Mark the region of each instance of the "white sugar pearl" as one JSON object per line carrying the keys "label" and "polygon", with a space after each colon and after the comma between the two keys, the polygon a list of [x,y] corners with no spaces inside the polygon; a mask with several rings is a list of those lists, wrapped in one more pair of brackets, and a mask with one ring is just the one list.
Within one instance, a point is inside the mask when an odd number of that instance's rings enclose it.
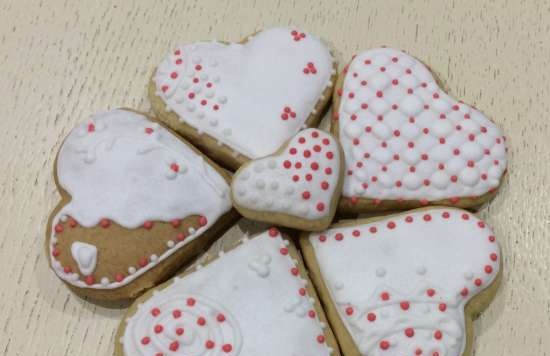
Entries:
{"label": "white sugar pearl", "polygon": [[130,267],[129,266],[128,271],[130,274],[134,274],[136,272],[136,268],[132,267]]}
{"label": "white sugar pearl", "polygon": [[175,246],[175,242],[171,240],[168,240],[170,241],[166,241],[168,242],[166,243],[168,248],[173,248]]}
{"label": "white sugar pearl", "polygon": [[109,283],[109,279],[105,277],[103,277],[100,282],[103,286],[107,286]]}

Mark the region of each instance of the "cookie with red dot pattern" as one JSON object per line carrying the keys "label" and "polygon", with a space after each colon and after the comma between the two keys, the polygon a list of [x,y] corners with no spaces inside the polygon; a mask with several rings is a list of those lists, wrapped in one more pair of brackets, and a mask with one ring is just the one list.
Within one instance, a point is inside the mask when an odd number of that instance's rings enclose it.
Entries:
{"label": "cookie with red dot pattern", "polygon": [[334,100],[336,114],[332,122],[332,131],[341,143],[346,159],[346,172],[341,209],[352,212],[362,212],[393,209],[404,209],[432,204],[469,208],[478,206],[490,199],[496,192],[500,185],[507,166],[507,150],[504,137],[500,129],[485,115],[473,107],[451,97],[440,88],[429,69],[417,59],[399,50],[388,48],[378,48],[363,52],[354,57],[339,79]]}
{"label": "cookie with red dot pattern", "polygon": [[241,214],[248,218],[303,230],[312,231],[322,230],[328,226],[333,218],[340,195],[343,178],[343,161],[340,147],[336,140],[329,134],[321,130],[310,128],[302,131],[292,138],[275,154],[251,161],[240,168],[234,175],[231,188],[234,205]]}
{"label": "cookie with red dot pattern", "polygon": [[501,251],[491,229],[474,215],[464,210],[440,207],[436,208],[423,208],[388,216],[337,223],[322,232],[305,234],[300,240],[304,257],[321,296],[330,309],[337,312],[330,315],[332,325],[341,325],[333,329],[341,342],[343,353],[352,355],[429,355],[466,356],[465,351],[471,350],[472,320],[478,316],[494,297],[500,281]]}

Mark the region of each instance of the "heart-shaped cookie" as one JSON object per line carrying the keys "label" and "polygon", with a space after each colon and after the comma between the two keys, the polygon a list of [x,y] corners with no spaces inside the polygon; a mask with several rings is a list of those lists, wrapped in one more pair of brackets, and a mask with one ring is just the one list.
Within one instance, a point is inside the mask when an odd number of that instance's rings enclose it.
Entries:
{"label": "heart-shaped cookie", "polygon": [[151,121],[141,114],[124,110],[115,110],[97,114],[70,132],[60,149],[56,163],[56,181],[63,199],[50,217],[47,239],[47,249],[52,267],[58,277],[80,294],[100,299],[120,299],[133,297],[167,277],[184,262],[208,244],[233,221],[236,214],[231,208],[228,179],[224,172],[191,147],[158,124]]}
{"label": "heart-shaped cookie", "polygon": [[121,323],[116,337],[115,356],[200,356],[257,356],[261,355],[294,356],[340,356],[338,345],[327,323],[314,289],[308,278],[299,254],[291,242],[284,239],[276,229],[271,229],[252,238],[244,237],[234,248],[207,259],[206,263],[175,278],[140,298],[129,308],[128,313]]}
{"label": "heart-shaped cookie", "polygon": [[466,211],[452,208],[428,209],[424,208],[397,215],[339,223],[324,232],[311,234],[301,239],[305,259],[313,279],[328,310],[335,310],[329,317],[345,354],[377,356],[390,355],[465,356],[470,354],[472,342],[472,321],[490,303],[496,292],[500,279],[501,256],[499,247],[491,230],[485,223]]}
{"label": "heart-shaped cookie", "polygon": [[506,154],[505,139],[500,130],[485,116],[475,109],[448,96],[438,85],[431,73],[421,62],[399,50],[384,48],[379,48],[366,51],[354,57],[339,80],[334,99],[337,112],[332,123],[332,130],[341,143],[346,159],[347,173],[345,177],[341,206],[344,210],[357,211],[400,209],[429,204],[449,204],[461,207],[475,207],[486,201],[497,191],[506,168]]}
{"label": "heart-shaped cookie", "polygon": [[343,179],[342,175],[344,163],[339,145],[331,135],[318,129],[311,128],[302,131],[290,140],[275,154],[248,162],[239,169],[234,176],[232,184],[232,198],[235,206],[240,213],[248,218],[309,231],[322,230],[330,224],[335,213],[341,190]]}
{"label": "heart-shaped cookie", "polygon": [[321,40],[310,34],[291,28],[272,28],[254,34],[241,43],[202,42],[178,47],[160,63],[150,83],[149,94],[153,109],[163,121],[206,152],[212,157],[231,167],[236,168],[249,159],[262,157],[273,153],[286,141],[305,126],[314,126],[320,117],[324,106],[330,98],[335,72],[335,63],[328,48]]}

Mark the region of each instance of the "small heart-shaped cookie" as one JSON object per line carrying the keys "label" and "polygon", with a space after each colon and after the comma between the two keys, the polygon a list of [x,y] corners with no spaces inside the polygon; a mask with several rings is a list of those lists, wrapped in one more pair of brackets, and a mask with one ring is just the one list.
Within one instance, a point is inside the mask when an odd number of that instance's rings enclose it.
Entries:
{"label": "small heart-shaped cookie", "polygon": [[332,131],[338,138],[345,154],[347,173],[345,178],[341,208],[348,211],[359,211],[401,209],[430,204],[454,205],[460,207],[476,207],[490,199],[499,186],[507,164],[505,139],[500,130],[485,116],[475,109],[450,97],[440,88],[430,72],[421,62],[399,50],[384,48],[379,48],[366,51],[356,56],[346,68],[338,83],[334,101],[337,112],[332,123]]}
{"label": "small heart-shaped cookie", "polygon": [[336,67],[328,47],[316,36],[291,28],[272,28],[254,34],[241,43],[203,42],[180,46],[167,56],[158,67],[150,83],[149,94],[153,109],[163,121],[199,147],[210,156],[235,169],[248,160],[272,154],[286,141],[305,126],[315,126],[331,96]]}
{"label": "small heart-shaped cookie", "polygon": [[488,305],[494,297],[500,281],[501,253],[491,229],[483,222],[469,212],[453,208],[423,208],[401,214],[339,223],[320,233],[309,234],[301,239],[303,254],[314,282],[327,309],[335,312],[328,315],[345,355],[383,356],[388,355],[465,356],[470,354],[473,339],[472,322]]}
{"label": "small heart-shaped cookie", "polygon": [[324,229],[330,224],[334,215],[341,190],[342,183],[343,161],[340,147],[331,135],[318,129],[311,128],[302,131],[290,140],[276,154],[248,162],[239,169],[234,176],[232,184],[232,198],[235,206],[240,213],[248,218],[299,229],[313,231]]}
{"label": "small heart-shaped cookie", "polygon": [[234,221],[237,214],[231,207],[227,174],[196,150],[164,128],[141,114],[125,110],[112,110],[92,117],[69,133],[58,153],[56,163],[56,182],[63,198],[50,217],[46,244],[51,266],[59,278],[79,294],[99,299],[125,299],[133,297],[168,277],[184,262],[206,246]]}

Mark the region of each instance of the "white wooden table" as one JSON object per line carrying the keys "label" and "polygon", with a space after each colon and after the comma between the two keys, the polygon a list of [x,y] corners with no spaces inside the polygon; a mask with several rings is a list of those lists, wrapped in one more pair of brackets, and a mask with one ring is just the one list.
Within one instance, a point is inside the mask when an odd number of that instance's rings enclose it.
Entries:
{"label": "white wooden table", "polygon": [[[146,83],[153,68],[166,52],[177,44],[202,39],[236,40],[266,26],[296,24],[330,41],[341,59],[347,61],[354,52],[384,44],[405,49],[431,66],[451,94],[475,105],[495,120],[509,136],[510,155],[509,174],[500,195],[480,213],[492,226],[500,238],[505,256],[504,282],[495,301],[476,323],[475,354],[496,356],[525,355],[550,355],[550,167],[550,133],[548,116],[550,111],[550,3],[542,1],[417,1],[413,2],[373,1],[217,1],[202,0],[160,1],[121,1],[0,0],[0,160],[2,167],[0,175],[0,283],[3,287],[0,291],[0,354],[13,356],[111,355],[113,347],[113,335],[125,309],[94,305],[71,294],[47,267],[43,244],[46,219],[58,198],[52,175],[54,155],[67,131],[95,111],[122,106],[148,110]],[[229,232],[220,244],[237,235],[240,229],[256,225],[244,222]]]}

